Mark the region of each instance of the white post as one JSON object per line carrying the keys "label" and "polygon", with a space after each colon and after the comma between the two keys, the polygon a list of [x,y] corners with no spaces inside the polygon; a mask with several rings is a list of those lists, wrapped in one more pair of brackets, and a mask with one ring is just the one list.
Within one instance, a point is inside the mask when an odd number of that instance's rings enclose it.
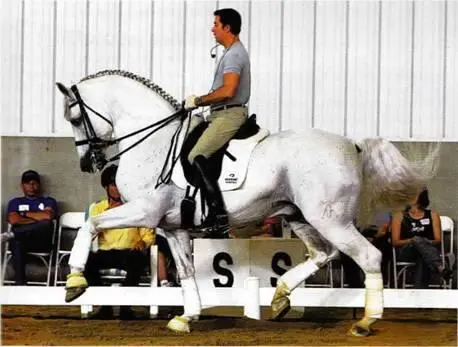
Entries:
{"label": "white post", "polygon": [[246,296],[246,300],[244,308],[244,316],[253,319],[260,320],[260,295],[259,282],[259,278],[251,276],[245,280]]}
{"label": "white post", "polygon": [[81,318],[85,319],[89,317],[89,312],[90,314],[93,310],[93,306],[91,305],[81,305],[80,308],[81,314]]}
{"label": "white post", "polygon": [[[157,272],[158,260],[158,247],[157,245],[153,245],[150,249],[150,268],[151,284],[150,282],[151,287],[156,288],[158,280],[157,276],[158,276]],[[159,310],[159,307],[151,304],[150,309],[150,318],[152,319],[157,318]]]}

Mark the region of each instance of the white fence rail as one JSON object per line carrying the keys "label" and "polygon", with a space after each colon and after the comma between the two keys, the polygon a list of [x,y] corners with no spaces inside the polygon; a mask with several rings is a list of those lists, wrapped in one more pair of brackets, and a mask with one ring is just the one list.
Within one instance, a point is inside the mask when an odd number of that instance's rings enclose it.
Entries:
{"label": "white fence rail", "polygon": [[[74,306],[95,305],[166,306],[183,306],[183,300],[181,288],[116,287],[91,287],[79,298],[70,303],[64,303],[65,289],[60,287],[2,286],[0,290],[0,305],[39,305]],[[246,316],[251,318],[260,319],[260,306],[269,306],[274,293],[275,288],[260,288],[255,285],[250,285],[245,288],[217,288],[200,291],[203,307],[224,306],[235,306],[244,307]],[[423,290],[407,289],[384,289],[384,308],[425,308],[458,309],[458,290],[428,289]],[[364,307],[364,289],[322,288],[297,288],[291,295],[291,305],[301,307],[347,307],[351,308]]]}

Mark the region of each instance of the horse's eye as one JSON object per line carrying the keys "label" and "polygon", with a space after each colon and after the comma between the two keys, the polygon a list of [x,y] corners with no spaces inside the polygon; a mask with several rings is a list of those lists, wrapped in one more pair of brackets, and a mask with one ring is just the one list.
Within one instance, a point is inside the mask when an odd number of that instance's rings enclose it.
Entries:
{"label": "horse's eye", "polygon": [[80,125],[82,121],[82,117],[77,117],[79,118],[73,119],[70,121],[72,125],[76,127]]}

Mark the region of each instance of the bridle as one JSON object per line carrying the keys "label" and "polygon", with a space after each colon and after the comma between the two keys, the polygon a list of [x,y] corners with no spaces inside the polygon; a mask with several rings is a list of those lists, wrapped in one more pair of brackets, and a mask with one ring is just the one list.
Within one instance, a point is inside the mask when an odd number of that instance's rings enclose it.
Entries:
{"label": "bridle", "polygon": [[[88,153],[92,162],[98,170],[102,170],[107,163],[118,160],[122,155],[141,143],[153,134],[178,118],[180,120],[180,124],[172,138],[171,143],[166,160],[160,176],[161,182],[157,184],[166,183],[170,180],[172,170],[178,158],[177,153],[178,135],[181,131],[184,121],[191,113],[182,108],[166,118],[116,139],[110,140],[105,140],[97,136],[91,121],[86,110],[88,110],[106,122],[113,128],[113,124],[111,120],[101,114],[92,108],[83,101],[76,85],[74,85],[70,88],[75,97],[75,101],[68,105],[69,109],[79,105],[81,117],[70,121],[74,126],[78,126],[82,125],[87,138],[83,140],[75,141],[75,146],[89,145]],[[127,148],[106,160],[103,150],[128,138],[151,129],[151,131]],[[172,166],[169,173],[165,174],[165,170],[171,154],[173,159]],[[189,130],[189,123],[188,128],[186,132]]]}

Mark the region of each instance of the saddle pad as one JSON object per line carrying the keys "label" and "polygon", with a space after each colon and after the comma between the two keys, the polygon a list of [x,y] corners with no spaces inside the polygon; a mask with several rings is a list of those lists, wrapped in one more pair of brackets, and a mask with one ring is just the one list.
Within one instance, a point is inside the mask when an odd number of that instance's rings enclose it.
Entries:
{"label": "saddle pad", "polygon": [[[253,150],[257,144],[269,135],[269,131],[266,129],[260,129],[258,133],[246,139],[238,140],[230,140],[227,151],[237,159],[234,162],[225,155],[223,158],[222,171],[218,181],[221,191],[226,191],[238,189],[243,183],[246,177],[247,170],[250,157]],[[178,161],[172,173],[172,180],[179,188],[186,189],[188,183],[184,175],[182,166],[180,161]]]}

